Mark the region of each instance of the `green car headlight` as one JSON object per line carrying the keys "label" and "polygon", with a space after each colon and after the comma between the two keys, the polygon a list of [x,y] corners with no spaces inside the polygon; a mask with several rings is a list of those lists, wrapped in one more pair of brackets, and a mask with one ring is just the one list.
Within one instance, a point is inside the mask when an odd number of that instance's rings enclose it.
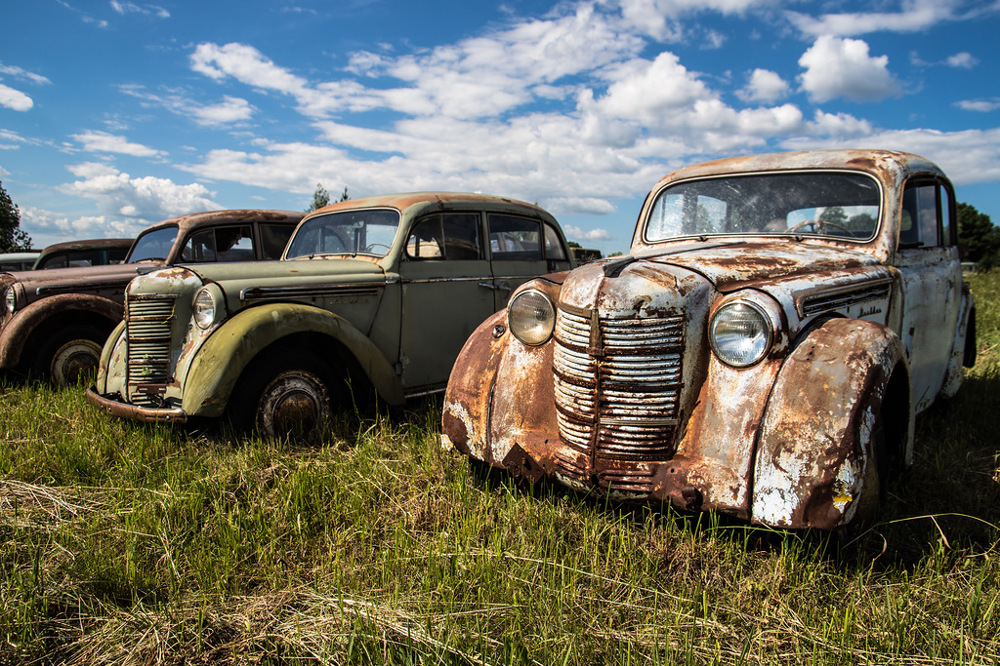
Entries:
{"label": "green car headlight", "polygon": [[194,298],[193,305],[193,317],[197,326],[203,330],[206,330],[216,323],[216,318],[221,309],[220,305],[213,290],[206,286],[199,289]]}
{"label": "green car headlight", "polygon": [[709,325],[709,335],[711,347],[716,355],[722,362],[735,367],[747,367],[760,361],[768,352],[772,345],[774,325],[762,308],[748,301],[739,301],[722,306],[713,315]]}
{"label": "green car headlight", "polygon": [[529,289],[518,294],[513,298],[508,306],[507,318],[510,331],[523,343],[530,346],[536,346],[545,343],[551,336],[555,323],[555,309],[549,298],[540,291]]}

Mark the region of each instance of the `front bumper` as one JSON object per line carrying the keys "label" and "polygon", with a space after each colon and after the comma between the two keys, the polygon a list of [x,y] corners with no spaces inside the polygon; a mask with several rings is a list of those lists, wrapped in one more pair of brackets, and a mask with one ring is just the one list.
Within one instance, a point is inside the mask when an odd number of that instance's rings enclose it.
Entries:
{"label": "front bumper", "polygon": [[86,396],[88,401],[95,406],[113,416],[145,422],[160,423],[186,423],[188,419],[187,413],[179,408],[154,408],[137,406],[99,394],[94,386],[87,389]]}

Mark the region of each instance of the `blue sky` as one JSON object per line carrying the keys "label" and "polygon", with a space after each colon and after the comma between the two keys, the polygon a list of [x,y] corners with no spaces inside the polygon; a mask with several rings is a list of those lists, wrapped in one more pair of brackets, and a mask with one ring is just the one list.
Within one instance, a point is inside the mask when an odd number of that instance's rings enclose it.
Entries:
{"label": "blue sky", "polygon": [[4,3],[0,33],[0,177],[36,246],[76,238],[129,235],[160,219],[199,210],[245,207],[305,209],[318,182],[335,195],[347,187],[352,198],[379,193],[432,189],[489,192],[537,202],[558,217],[572,240],[610,252],[627,250],[642,198],[660,177],[679,166],[715,157],[800,148],[877,147],[917,152],[939,163],[956,183],[958,197],[1000,222],[1000,0],[809,1],[801,0],[592,0],[555,3],[536,0],[407,2],[397,0],[160,2],[35,0]]}

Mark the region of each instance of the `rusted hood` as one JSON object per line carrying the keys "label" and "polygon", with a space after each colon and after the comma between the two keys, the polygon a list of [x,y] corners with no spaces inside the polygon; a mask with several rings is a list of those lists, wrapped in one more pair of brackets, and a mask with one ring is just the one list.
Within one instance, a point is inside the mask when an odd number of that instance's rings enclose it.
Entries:
{"label": "rusted hood", "polygon": [[770,240],[757,240],[717,242],[688,242],[672,245],[667,249],[651,250],[635,256],[638,261],[680,267],[702,275],[715,285],[717,291],[726,292],[763,282],[772,283],[788,278],[794,278],[811,274],[846,271],[881,266],[876,258],[858,250],[825,247],[785,239],[780,241]]}
{"label": "rusted hood", "polygon": [[20,282],[29,301],[48,295],[59,293],[85,293],[120,285],[122,288],[139,273],[139,268],[154,266],[158,264],[142,263],[144,264],[118,264],[98,266],[59,268],[36,271],[18,271],[7,274],[15,281]]}

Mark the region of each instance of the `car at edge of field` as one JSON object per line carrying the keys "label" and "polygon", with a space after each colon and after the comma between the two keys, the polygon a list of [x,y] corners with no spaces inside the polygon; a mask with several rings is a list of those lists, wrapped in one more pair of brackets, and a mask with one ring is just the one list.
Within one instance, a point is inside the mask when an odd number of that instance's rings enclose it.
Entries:
{"label": "car at edge of field", "polygon": [[240,429],[253,429],[267,436],[311,432],[329,416],[334,405],[347,404],[368,386],[387,404],[401,404],[406,398],[443,390],[453,361],[465,340],[480,322],[505,305],[512,290],[536,276],[574,266],[563,233],[553,216],[535,205],[498,196],[444,192],[420,192],[369,197],[336,203],[307,215],[291,237],[282,260],[249,268],[236,265],[193,265],[159,270],[135,279],[128,287],[125,319],[109,338],[102,353],[96,386],[88,390],[88,400],[114,415],[148,421],[184,422],[197,417],[217,418],[228,414]]}
{"label": "car at edge of field", "polygon": [[0,273],[0,294],[4,295],[0,314],[0,370],[17,371],[50,378],[57,386],[75,383],[79,376],[94,372],[106,337],[122,319],[125,287],[136,275],[160,266],[183,262],[256,261],[279,257],[289,236],[304,213],[262,210],[223,210],[191,214],[162,221],[146,228],[137,238],[123,263],[98,266],[73,267]]}
{"label": "car at edge of field", "polygon": [[46,246],[38,256],[31,269],[36,270],[75,267],[87,267],[122,263],[127,257],[135,238],[99,238],[63,242]]}
{"label": "car at edge of field", "polygon": [[456,362],[445,396],[441,443],[470,457],[474,466],[491,465],[533,482],[549,478],[578,490],[635,502],[668,503],[687,511],[717,511],[756,523],[784,528],[834,529],[873,518],[889,477],[912,462],[915,415],[959,390],[964,370],[975,362],[975,307],[959,261],[954,188],[935,164],[912,154],[875,150],[792,152],[732,158],[682,168],[662,178],[643,203],[629,255],[584,265],[571,272],[527,282],[513,294],[508,308],[489,319],[473,334]]}

